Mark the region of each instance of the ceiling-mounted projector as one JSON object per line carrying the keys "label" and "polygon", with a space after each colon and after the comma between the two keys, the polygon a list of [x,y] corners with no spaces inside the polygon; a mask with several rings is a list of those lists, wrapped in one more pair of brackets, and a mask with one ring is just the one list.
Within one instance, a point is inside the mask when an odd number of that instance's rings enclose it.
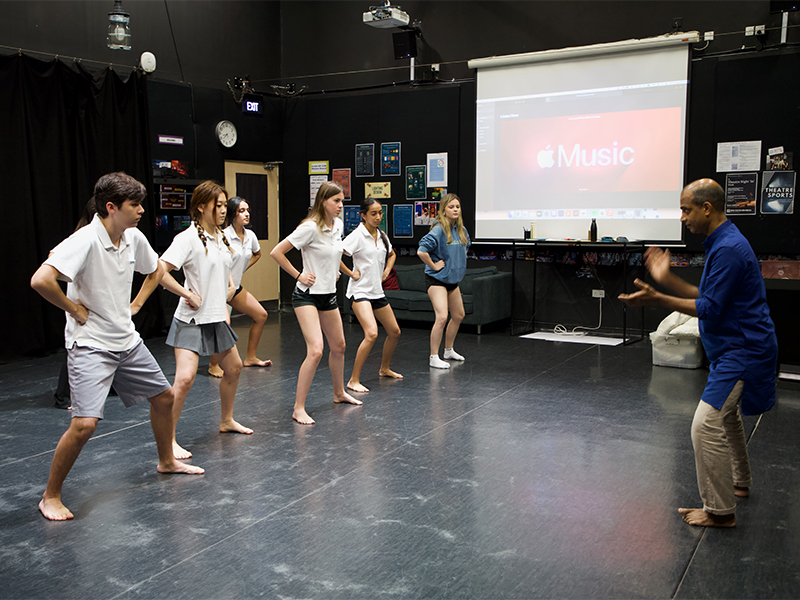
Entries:
{"label": "ceiling-mounted projector", "polygon": [[409,15],[398,7],[389,6],[388,0],[385,5],[377,8],[372,8],[368,11],[363,13],[363,23],[376,28],[388,28],[403,27],[408,25],[410,20]]}

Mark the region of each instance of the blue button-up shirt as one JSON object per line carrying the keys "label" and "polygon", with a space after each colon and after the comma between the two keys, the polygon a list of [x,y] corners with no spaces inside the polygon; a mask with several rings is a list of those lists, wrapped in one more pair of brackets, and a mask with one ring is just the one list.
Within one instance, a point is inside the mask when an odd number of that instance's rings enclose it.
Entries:
{"label": "blue button-up shirt", "polygon": [[709,378],[701,400],[720,410],[738,380],[745,381],[740,409],[744,415],[760,414],[770,409],[774,403],[776,390],[777,342],[773,323],[769,315],[764,283],[756,257],[748,242],[733,223],[727,220],[711,233],[703,243],[706,250],[706,260],[696,305],[702,342],[711,363]]}

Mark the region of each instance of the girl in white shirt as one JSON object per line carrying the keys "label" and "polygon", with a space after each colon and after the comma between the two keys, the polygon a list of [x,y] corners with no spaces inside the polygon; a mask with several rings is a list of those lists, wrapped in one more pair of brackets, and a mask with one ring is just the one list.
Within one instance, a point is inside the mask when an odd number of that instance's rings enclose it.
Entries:
{"label": "girl in white shirt", "polygon": [[[307,355],[300,369],[292,418],[300,424],[312,426],[315,422],[305,410],[305,401],[323,352],[323,333],[330,347],[329,366],[332,377],[335,403],[363,404],[347,393],[344,384],[345,337],[336,297],[336,284],[342,252],[342,221],[338,218],[342,210],[344,195],[340,185],[330,181],[322,184],[317,193],[314,204],[307,217],[294,232],[275,246],[271,253],[272,258],[297,282],[292,298],[294,311],[307,345]],[[300,271],[292,265],[286,255],[293,247],[301,251],[303,266]]]}
{"label": "girl in white shirt", "polygon": [[[216,357],[223,371],[220,387],[221,411],[219,431],[252,434],[253,430],[242,425],[233,419],[233,404],[242,366],[242,362],[235,345],[237,338],[229,323],[229,316],[225,305],[235,291],[231,274],[233,250],[221,229],[227,210],[227,195],[223,187],[209,180],[198,185],[192,196],[190,210],[192,225],[186,230],[178,234],[161,258],[168,272],[183,267],[186,281],[182,287],[168,273],[162,281],[163,287],[185,299],[178,304],[166,343],[174,347],[176,365],[175,380],[173,386],[175,397],[173,412],[174,427],[176,428],[186,397],[194,382],[200,355]],[[173,433],[173,448],[176,458],[183,459],[191,457],[191,453],[178,445]]]}
{"label": "girl in white shirt", "polygon": [[[228,200],[225,222],[227,223],[224,233],[234,250],[231,273],[236,290],[233,297],[227,304],[253,320],[249,333],[247,353],[243,363],[243,367],[267,367],[272,365],[272,360],[260,360],[255,354],[268,316],[264,308],[241,284],[243,274],[261,258],[261,250],[255,233],[247,227],[250,221],[249,203],[243,198],[236,196]],[[223,372],[214,356],[209,361],[209,374],[215,377],[223,377]]]}
{"label": "girl in white shirt", "polygon": [[402,375],[390,370],[390,362],[401,332],[391,307],[383,292],[382,283],[390,273],[396,259],[396,255],[385,232],[379,229],[383,212],[381,204],[373,198],[367,198],[362,202],[360,210],[362,222],[343,242],[344,252],[353,257],[353,270],[349,269],[345,263],[341,262],[341,271],[351,278],[348,284],[346,295],[352,301],[352,308],[364,331],[364,338],[358,349],[351,377],[347,385],[348,389],[361,393],[370,391],[360,381],[361,371],[378,335],[377,318],[388,334],[383,347],[382,360],[379,376],[402,379]]}

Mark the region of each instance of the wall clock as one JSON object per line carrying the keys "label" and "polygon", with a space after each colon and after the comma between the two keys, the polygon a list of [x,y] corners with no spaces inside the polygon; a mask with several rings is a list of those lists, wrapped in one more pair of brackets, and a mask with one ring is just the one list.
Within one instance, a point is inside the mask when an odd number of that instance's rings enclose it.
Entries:
{"label": "wall clock", "polygon": [[224,147],[229,148],[235,145],[237,141],[238,135],[235,125],[231,121],[223,120],[216,125],[215,132],[217,139]]}

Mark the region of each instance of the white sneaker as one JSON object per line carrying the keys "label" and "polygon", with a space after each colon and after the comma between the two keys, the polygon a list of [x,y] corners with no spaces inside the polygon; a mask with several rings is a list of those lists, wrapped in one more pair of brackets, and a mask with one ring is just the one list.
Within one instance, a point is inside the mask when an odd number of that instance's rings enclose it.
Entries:
{"label": "white sneaker", "polygon": [[444,348],[444,359],[449,360],[465,361],[465,357],[459,354],[452,348]]}
{"label": "white sneaker", "polygon": [[433,368],[444,369],[450,369],[450,364],[440,359],[438,355],[431,355],[429,361],[429,366]]}

